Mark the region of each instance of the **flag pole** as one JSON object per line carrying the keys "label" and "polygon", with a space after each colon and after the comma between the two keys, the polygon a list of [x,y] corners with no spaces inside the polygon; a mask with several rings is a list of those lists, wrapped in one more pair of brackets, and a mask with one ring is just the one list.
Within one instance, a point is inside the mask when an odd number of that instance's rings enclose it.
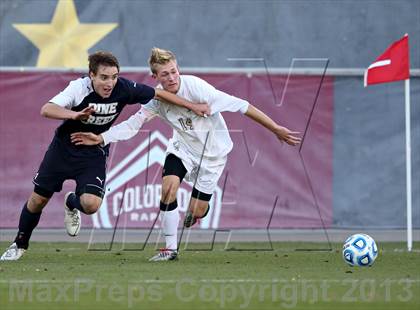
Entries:
{"label": "flag pole", "polygon": [[406,133],[406,178],[407,212],[407,250],[410,252],[412,249],[412,242],[413,244],[412,235],[412,204],[411,175],[411,123],[410,116],[411,118],[410,107],[410,80],[409,78],[405,80],[405,111]]}

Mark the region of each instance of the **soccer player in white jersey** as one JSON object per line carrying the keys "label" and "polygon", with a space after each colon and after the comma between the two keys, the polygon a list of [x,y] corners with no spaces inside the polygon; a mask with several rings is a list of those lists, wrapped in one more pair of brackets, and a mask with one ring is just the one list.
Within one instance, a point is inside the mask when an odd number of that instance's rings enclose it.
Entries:
{"label": "soccer player in white jersey", "polygon": [[149,260],[154,261],[167,261],[177,258],[177,233],[179,222],[179,213],[177,207],[177,192],[181,182],[184,178],[194,184],[189,207],[184,222],[184,227],[191,227],[199,218],[203,218],[208,212],[209,202],[225,166],[228,154],[233,146],[225,121],[220,113],[225,111],[242,113],[268,129],[281,141],[293,146],[300,143],[299,134],[279,125],[269,117],[246,101],[230,95],[218,90],[200,78],[189,75],[180,75],[175,55],[170,51],[157,48],[152,48],[149,64],[154,78],[158,81],[161,88],[193,102],[207,102],[212,113],[205,118],[197,116],[188,109],[168,104],[160,100],[153,100],[143,106],[141,110],[127,120],[99,135],[91,133],[72,133],[72,142],[78,145],[90,145],[101,144],[106,145],[112,142],[126,140],[134,136],[146,122],[157,116],[161,118],[173,128],[173,136],[170,140],[166,151],[167,155],[163,168],[162,193],[160,207],[162,214],[162,225],[167,246]]}
{"label": "soccer player in white jersey", "polygon": [[60,192],[64,181],[70,179],[75,180],[76,184],[75,192],[66,193],[64,204],[65,224],[68,235],[76,236],[80,230],[81,224],[80,212],[87,214],[94,214],[101,205],[105,183],[105,170],[109,147],[87,146],[77,146],[71,143],[70,134],[76,132],[94,132],[98,134],[108,130],[126,105],[139,103],[145,104],[154,98],[162,100],[168,100],[173,103],[193,109],[200,115],[208,113],[208,106],[204,104],[197,105],[176,96],[172,93],[119,77],[119,64],[117,58],[109,52],[100,51],[89,55],[89,76],[83,77],[70,82],[68,86],[42,107],[41,114],[48,118],[64,120],[62,124],[57,128],[53,139],[33,180],[34,189],[21,211],[17,235],[14,241],[0,258],[0,261],[9,260],[18,260],[28,248],[32,232],[38,224],[43,209],[55,192]]}

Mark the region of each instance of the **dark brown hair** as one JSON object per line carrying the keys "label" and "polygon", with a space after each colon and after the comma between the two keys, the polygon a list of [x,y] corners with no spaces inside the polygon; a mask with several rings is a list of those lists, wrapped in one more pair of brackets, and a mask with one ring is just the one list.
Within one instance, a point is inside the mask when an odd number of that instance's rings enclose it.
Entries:
{"label": "dark brown hair", "polygon": [[105,51],[98,51],[88,56],[89,66],[89,73],[91,72],[96,75],[99,66],[102,65],[106,66],[117,67],[119,73],[120,68],[119,67],[119,63],[117,59],[112,53]]}

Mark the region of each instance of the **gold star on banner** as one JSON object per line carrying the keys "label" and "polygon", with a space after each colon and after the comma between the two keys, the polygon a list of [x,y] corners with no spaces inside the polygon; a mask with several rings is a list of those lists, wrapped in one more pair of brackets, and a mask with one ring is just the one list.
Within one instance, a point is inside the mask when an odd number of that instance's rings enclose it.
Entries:
{"label": "gold star on banner", "polygon": [[75,6],[73,0],[59,0],[52,20],[50,24],[40,24],[36,23],[30,24],[13,24],[13,26],[34,44],[40,51],[37,63],[37,67],[55,67],[78,68],[87,67],[88,50],[115,28],[119,24],[115,23],[84,24],[79,22]]}

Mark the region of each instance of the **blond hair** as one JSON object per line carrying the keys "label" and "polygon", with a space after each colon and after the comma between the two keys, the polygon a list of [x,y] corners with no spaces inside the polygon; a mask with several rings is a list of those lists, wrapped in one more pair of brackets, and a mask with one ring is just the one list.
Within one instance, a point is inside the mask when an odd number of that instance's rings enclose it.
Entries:
{"label": "blond hair", "polygon": [[149,58],[149,65],[151,70],[153,74],[157,74],[157,66],[166,64],[171,61],[172,61],[176,62],[176,58],[174,53],[168,50],[161,49],[156,47],[152,47],[151,54]]}

